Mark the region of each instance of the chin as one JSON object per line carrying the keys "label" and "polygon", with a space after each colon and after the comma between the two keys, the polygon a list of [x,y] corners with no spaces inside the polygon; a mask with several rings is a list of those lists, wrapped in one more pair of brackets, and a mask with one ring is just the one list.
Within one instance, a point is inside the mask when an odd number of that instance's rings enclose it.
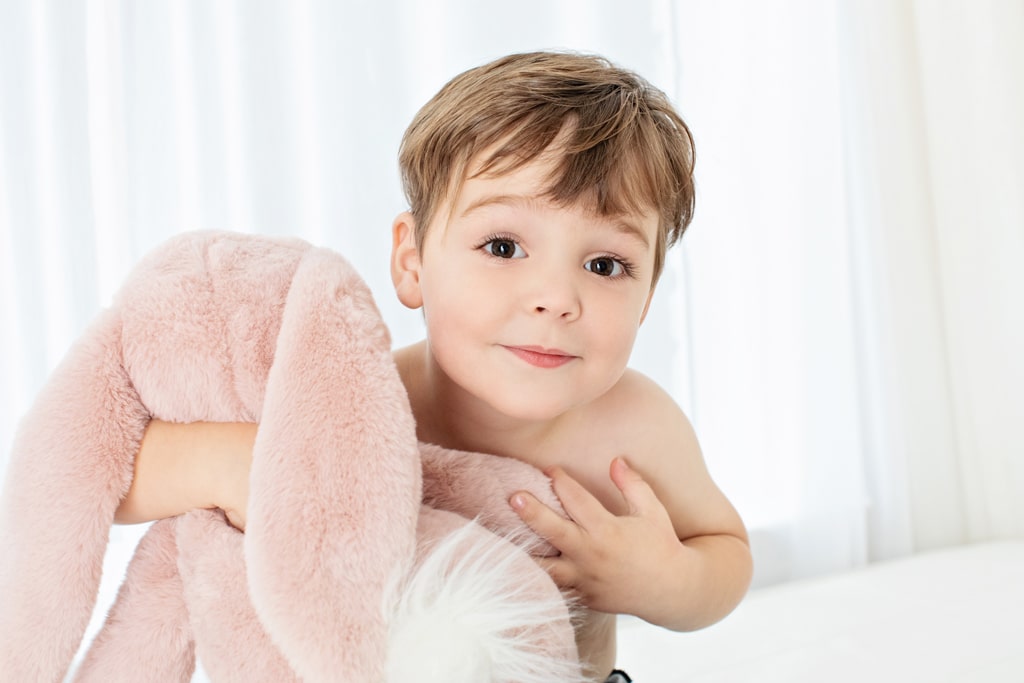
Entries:
{"label": "chin", "polygon": [[534,396],[511,401],[505,396],[499,396],[494,401],[487,401],[495,410],[511,418],[531,422],[545,422],[559,417],[581,403],[579,401],[555,400],[549,395],[541,397]]}

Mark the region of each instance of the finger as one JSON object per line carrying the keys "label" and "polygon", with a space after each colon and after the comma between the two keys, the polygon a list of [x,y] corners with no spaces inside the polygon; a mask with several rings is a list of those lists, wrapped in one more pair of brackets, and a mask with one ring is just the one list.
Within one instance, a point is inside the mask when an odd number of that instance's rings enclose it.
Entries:
{"label": "finger", "polygon": [[563,469],[559,467],[553,467],[546,472],[552,480],[552,486],[566,513],[570,518],[584,529],[592,529],[598,524],[607,520],[612,515],[596,497]]}
{"label": "finger", "polygon": [[624,498],[630,515],[642,515],[651,510],[656,504],[661,505],[653,490],[640,474],[629,466],[623,457],[615,457],[610,466],[610,477]]}
{"label": "finger", "polygon": [[529,492],[519,491],[512,495],[509,500],[511,506],[525,523],[537,534],[561,552],[572,547],[579,533],[576,525],[571,521],[563,517],[541,502]]}
{"label": "finger", "polygon": [[577,586],[578,572],[574,564],[568,559],[561,557],[555,557],[553,558],[541,558],[537,560],[538,565],[549,575],[555,584],[561,588],[571,588]]}

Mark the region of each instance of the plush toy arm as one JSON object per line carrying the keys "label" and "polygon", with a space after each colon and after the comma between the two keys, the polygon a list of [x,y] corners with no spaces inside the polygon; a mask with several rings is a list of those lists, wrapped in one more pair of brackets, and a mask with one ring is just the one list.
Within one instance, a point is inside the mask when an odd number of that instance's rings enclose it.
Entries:
{"label": "plush toy arm", "polygon": [[129,487],[133,473],[133,459],[149,418],[122,365],[121,317],[110,309],[100,316],[69,352],[38,396],[21,424],[12,449],[0,510],[0,675],[5,681],[61,681],[76,651],[96,601],[109,528],[119,501]]}
{"label": "plush toy arm", "polygon": [[75,683],[113,683],[134,681],[143,676],[146,680],[188,683],[195,668],[194,646],[184,599],[182,581],[177,569],[176,518],[155,523],[139,543],[115,602],[102,629],[95,639],[74,678]]}
{"label": "plush toy arm", "polygon": [[514,541],[536,556],[548,556],[556,554],[555,549],[531,530],[510,507],[508,500],[515,491],[528,490],[542,502],[557,511],[562,512],[561,504],[551,487],[550,479],[535,467],[519,460],[494,455],[448,449],[431,444],[421,443],[420,448],[423,476],[423,502],[430,507],[453,512],[476,521],[496,534]]}

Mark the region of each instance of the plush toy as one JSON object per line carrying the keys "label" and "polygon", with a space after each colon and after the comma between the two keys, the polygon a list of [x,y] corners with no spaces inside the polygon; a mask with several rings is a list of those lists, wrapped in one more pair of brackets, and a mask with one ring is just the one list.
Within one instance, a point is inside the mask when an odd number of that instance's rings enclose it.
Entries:
{"label": "plush toy", "polygon": [[567,600],[529,554],[549,551],[507,507],[510,492],[526,487],[551,505],[558,505],[543,474],[509,458],[453,451],[418,443],[407,397],[390,354],[390,338],[364,283],[341,256],[301,241],[216,233],[191,233],[171,240],[141,262],[116,298],[69,351],[20,425],[12,450],[0,512],[0,679],[20,682],[60,681],[66,675],[94,608],[110,524],[133,476],[133,459],[148,421],[258,421],[245,534],[230,527],[218,512],[198,511],[154,524],[140,542],[106,623],[74,676],[79,681],[188,681],[198,657],[213,681],[336,681],[407,683],[414,681],[572,681],[581,679]]}

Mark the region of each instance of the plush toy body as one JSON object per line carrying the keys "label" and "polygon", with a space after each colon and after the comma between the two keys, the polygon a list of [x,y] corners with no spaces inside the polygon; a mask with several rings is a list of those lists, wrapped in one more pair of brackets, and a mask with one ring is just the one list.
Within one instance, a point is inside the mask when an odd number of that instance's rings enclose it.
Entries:
{"label": "plush toy body", "polygon": [[59,681],[65,676],[94,606],[109,527],[132,478],[134,456],[148,420],[258,422],[245,535],[228,526],[221,515],[203,510],[154,524],[140,544],[108,621],[76,675],[81,681],[188,681],[197,654],[214,681],[568,681],[580,678],[568,609],[556,587],[517,542],[544,549],[505,504],[510,492],[527,487],[557,505],[542,474],[518,461],[418,444],[407,397],[391,358],[389,336],[364,283],[342,257],[302,242],[218,233],[196,233],[174,239],[143,260],[124,285],[112,308],[103,312],[60,365],[19,427],[0,509],[0,668],[6,681]]}

